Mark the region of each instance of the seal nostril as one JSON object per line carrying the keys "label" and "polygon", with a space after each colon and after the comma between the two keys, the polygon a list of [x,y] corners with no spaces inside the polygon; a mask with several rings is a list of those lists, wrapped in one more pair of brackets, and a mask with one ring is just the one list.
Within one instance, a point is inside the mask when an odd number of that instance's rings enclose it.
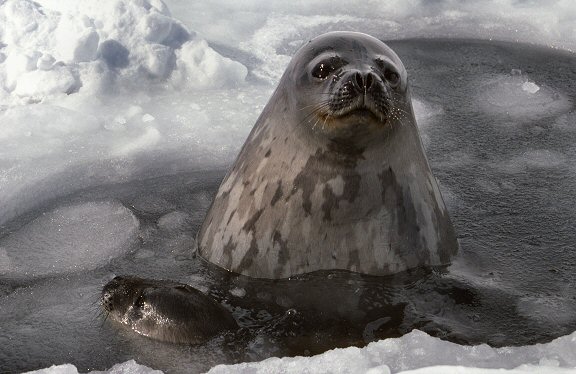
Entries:
{"label": "seal nostril", "polygon": [[363,89],[364,87],[364,80],[362,74],[358,72],[357,71],[354,75],[356,86]]}
{"label": "seal nostril", "polygon": [[365,88],[367,89],[371,88],[372,84],[373,84],[374,80],[372,73],[368,73],[366,76],[365,81]]}

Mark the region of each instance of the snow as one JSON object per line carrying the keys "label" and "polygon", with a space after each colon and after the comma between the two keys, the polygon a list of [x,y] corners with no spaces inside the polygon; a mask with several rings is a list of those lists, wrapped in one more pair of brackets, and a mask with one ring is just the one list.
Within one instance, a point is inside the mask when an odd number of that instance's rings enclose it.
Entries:
{"label": "snow", "polygon": [[[117,374],[161,374],[161,371],[148,368],[142,365],[137,364],[134,360],[131,360],[126,362],[114,365],[111,369],[105,372],[98,371],[93,371],[94,374],[100,373]],[[55,365],[49,368],[33,371],[28,373],[41,374],[77,374],[79,373],[75,366],[70,364],[63,365]]]}
{"label": "snow", "polygon": [[[92,188],[199,170],[213,170],[227,166],[235,156],[295,50],[313,36],[329,30],[346,29],[367,32],[384,39],[458,37],[531,43],[569,51],[576,50],[576,6],[571,0],[560,0],[545,6],[529,0],[487,0],[482,2],[428,1],[266,1],[260,0],[195,2],[180,0],[102,0],[0,0],[0,225],[19,223],[13,232],[9,226],[0,237],[0,279],[31,282],[39,278],[77,275],[103,266],[129,253],[143,230],[133,211],[154,217],[156,225],[178,249],[193,239],[184,234],[199,213],[180,211],[163,197],[144,195],[127,206],[115,200],[86,199],[53,206],[55,200]],[[313,357],[271,358],[262,362],[213,367],[210,373],[320,373],[563,373],[576,372],[576,332],[541,345],[499,348],[460,346],[414,331],[400,338],[381,340],[361,349],[352,347],[332,350]],[[575,118],[570,98],[536,77],[536,73],[508,65],[499,75],[475,77],[478,89],[474,100],[484,112],[502,118],[501,127],[557,115],[556,128],[574,132]],[[66,285],[69,295],[83,294],[74,298],[78,311],[87,300],[81,285],[55,281],[32,289],[43,297],[38,299],[21,289],[12,293],[0,287],[4,309],[14,299],[16,307],[8,314],[16,316],[36,303],[49,305],[38,314],[44,318],[52,307],[63,320],[77,315],[64,313],[57,290]],[[570,158],[560,151],[538,148],[499,161],[498,168],[513,176],[532,170],[564,169]],[[537,322],[551,323],[570,320],[573,305],[561,297],[541,295],[522,298],[517,307],[521,314]],[[441,105],[427,97],[415,97],[414,106],[425,144],[430,142],[431,123],[445,113]],[[107,373],[157,373],[133,360],[115,365]],[[458,167],[474,163],[473,156],[463,151],[446,158],[443,165]],[[75,365],[67,364],[36,371],[43,373],[78,373]],[[38,321],[32,312],[11,328],[26,331]],[[195,203],[201,213],[210,203],[210,196],[197,195]],[[515,185],[478,182],[479,187],[496,191]],[[449,190],[442,189],[449,205],[458,203]],[[136,258],[153,257],[153,251],[143,249]],[[240,287],[229,291],[240,298],[247,293]],[[189,281],[202,287],[202,280],[191,274]]]}
{"label": "snow", "polygon": [[177,20],[169,15],[167,7],[160,1],[107,1],[96,7],[88,1],[68,2],[17,0],[7,0],[0,9],[0,33],[3,37],[3,54],[8,56],[0,70],[0,87],[10,94],[12,104],[38,102],[50,97],[81,91],[85,94],[114,91],[119,85],[146,84],[172,76],[175,84],[199,88],[218,88],[225,84],[241,84],[248,72],[243,65],[220,55],[210,48],[205,40],[196,38]]}
{"label": "snow", "polygon": [[[521,365],[528,365],[538,372],[560,373],[569,372],[567,368],[576,365],[576,352],[570,349],[576,339],[576,334],[558,339],[548,345],[528,347],[495,349],[485,345],[468,347],[437,340],[420,331],[414,331],[400,338],[388,339],[372,343],[362,349],[353,347],[333,350],[320,355],[307,358],[271,358],[258,363],[244,363],[230,366],[222,365],[212,368],[208,373],[212,374],[229,373],[300,373],[304,372],[317,373],[368,373],[374,372],[407,373],[469,373],[464,366],[479,367],[470,373],[487,373],[498,372],[493,368],[503,368],[513,373],[522,373]],[[422,366],[427,367],[419,371],[414,369]]]}
{"label": "snow", "polygon": [[[294,373],[369,374],[489,374],[499,373],[520,374],[531,373],[561,374],[576,373],[576,334],[559,338],[549,344],[514,348],[508,347],[495,349],[485,345],[469,347],[439,340],[419,331],[414,331],[400,338],[388,339],[372,343],[362,349],[354,347],[333,350],[311,357],[296,357],[270,358],[260,362],[231,365],[218,365],[209,370],[207,374],[290,374]],[[150,373],[152,369],[139,365],[132,360],[115,366],[105,373],[129,372],[136,374]],[[64,365],[33,372],[39,374],[78,373],[72,365]]]}

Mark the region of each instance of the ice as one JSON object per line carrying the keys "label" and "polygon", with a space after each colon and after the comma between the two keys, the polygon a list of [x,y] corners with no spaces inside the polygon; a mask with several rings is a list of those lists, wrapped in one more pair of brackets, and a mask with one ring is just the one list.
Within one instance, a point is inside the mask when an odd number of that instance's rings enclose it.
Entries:
{"label": "ice", "polygon": [[520,300],[517,307],[521,314],[525,315],[536,323],[542,322],[554,325],[569,320],[572,316],[575,301],[568,297],[552,297],[544,295],[525,297]]}
{"label": "ice", "polygon": [[129,210],[116,201],[101,201],[63,207],[44,213],[17,231],[0,239],[0,273],[2,278],[29,278],[94,269],[127,252],[137,235],[139,226],[138,221]]}
{"label": "ice", "polygon": [[142,117],[142,121],[145,122],[150,122],[155,120],[155,119],[152,115],[145,113]]}
{"label": "ice", "polygon": [[540,87],[533,82],[532,82],[527,81],[522,84],[522,89],[530,94],[534,94],[540,90]]}
{"label": "ice", "polygon": [[523,120],[534,120],[542,117],[559,114],[570,111],[571,106],[571,102],[562,92],[558,92],[544,85],[539,85],[532,81],[527,76],[514,74],[515,75],[504,75],[490,78],[478,83],[479,87],[479,94],[477,99],[484,110],[501,116],[510,117]]}
{"label": "ice", "polygon": [[162,230],[171,231],[182,231],[190,221],[190,215],[183,212],[176,211],[167,214],[158,219],[158,225]]}
{"label": "ice", "polygon": [[233,288],[229,291],[230,293],[231,294],[237,297],[243,297],[246,295],[246,291],[242,288],[237,287]]}
{"label": "ice", "polygon": [[564,167],[566,164],[566,159],[565,155],[555,151],[544,149],[538,149],[534,150],[526,151],[519,155],[513,157],[499,166],[501,169],[509,173],[522,173],[529,169],[551,169]]}
{"label": "ice", "polygon": [[[219,365],[207,372],[212,374],[225,373],[299,373],[303,372],[324,373],[366,373],[370,370],[388,370],[381,365],[388,367],[391,373],[404,373],[421,368],[419,373],[491,373],[499,370],[485,370],[492,368],[507,368],[512,373],[523,373],[523,370],[532,370],[539,373],[574,373],[576,361],[576,333],[556,340],[548,344],[526,347],[493,349],[486,345],[467,347],[435,339],[422,332],[416,330],[400,338],[384,340],[372,343],[363,349],[353,347],[332,350],[313,357],[271,358],[258,363],[245,363],[234,365]],[[433,367],[441,364],[444,367]]]}
{"label": "ice", "polygon": [[402,372],[402,374],[459,374],[463,373],[472,374],[495,374],[500,373],[507,374],[532,374],[539,373],[552,374],[573,373],[572,369],[559,368],[543,366],[522,365],[517,368],[508,370],[500,369],[491,369],[473,368],[457,367],[439,366]]}
{"label": "ice", "polygon": [[64,364],[66,365],[54,365],[48,368],[32,371],[27,373],[42,374],[78,374],[78,371],[74,365],[68,364]]}
{"label": "ice", "polygon": [[[140,365],[133,360],[132,360],[117,364],[105,372],[101,371],[91,371],[92,374],[161,374],[161,371],[152,369],[142,365]],[[63,365],[55,365],[49,368],[27,372],[27,374],[78,374],[78,371],[74,365],[68,364]]]}

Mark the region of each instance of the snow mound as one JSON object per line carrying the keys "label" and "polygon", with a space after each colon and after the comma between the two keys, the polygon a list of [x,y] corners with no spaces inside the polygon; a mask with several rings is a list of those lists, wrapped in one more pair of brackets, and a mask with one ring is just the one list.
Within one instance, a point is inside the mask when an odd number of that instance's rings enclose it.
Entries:
{"label": "snow mound", "polygon": [[[114,374],[161,374],[161,371],[152,369],[142,365],[137,364],[133,359],[122,363],[114,365],[110,370],[104,372],[96,371],[92,371],[93,374],[101,373]],[[55,365],[49,368],[42,369],[28,372],[27,374],[77,374],[79,373],[76,367],[71,364],[66,364],[62,365]]]}
{"label": "snow mound", "polygon": [[172,17],[164,3],[158,0],[129,1],[121,0],[109,0],[96,3],[85,0],[74,2],[9,0],[0,3],[0,98],[7,96],[13,104],[39,102],[47,98],[79,92],[111,92],[115,89],[149,85],[170,78],[177,69],[175,82],[180,87],[207,89],[234,86],[243,82],[248,70],[241,64],[218,54],[203,40],[198,38],[179,21]]}
{"label": "snow mound", "polygon": [[[415,330],[401,338],[387,339],[372,343],[364,348],[351,347],[331,350],[319,355],[308,357],[296,357],[270,358],[260,362],[242,363],[234,365],[218,365],[209,370],[208,374],[266,374],[270,373],[281,374],[295,373],[366,374],[493,374],[497,373],[518,374],[538,373],[557,374],[576,373],[576,333],[555,340],[547,344],[538,344],[533,346],[519,347],[492,348],[486,345],[472,346],[462,346],[434,338],[418,330]],[[128,373],[138,374],[159,373],[132,360],[114,366],[109,371],[92,373]],[[37,374],[77,374],[77,369],[72,365],[68,364],[31,372]]]}
{"label": "snow mound", "polygon": [[44,276],[77,271],[94,269],[127,252],[137,235],[139,226],[137,218],[126,208],[116,201],[102,201],[98,202],[90,202],[56,209],[43,214],[14,233],[0,239],[0,272],[2,276],[11,278]]}
{"label": "snow mound", "polygon": [[421,331],[415,330],[400,338],[387,339],[372,343],[362,349],[354,347],[332,350],[313,357],[271,358],[260,362],[231,365],[219,365],[209,370],[209,374],[232,373],[321,373],[400,373],[404,374],[425,373],[482,373],[507,372],[517,374],[528,372],[548,373],[553,374],[575,372],[576,362],[576,333],[555,340],[547,344],[538,344],[533,346],[519,347],[492,348],[485,344],[476,346],[463,346],[434,338]]}

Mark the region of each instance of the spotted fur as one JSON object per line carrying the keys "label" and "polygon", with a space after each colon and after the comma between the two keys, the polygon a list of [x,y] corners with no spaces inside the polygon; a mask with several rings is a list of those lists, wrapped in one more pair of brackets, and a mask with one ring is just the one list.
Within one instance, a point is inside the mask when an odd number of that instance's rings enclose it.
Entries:
{"label": "spotted fur", "polygon": [[409,94],[406,72],[397,55],[381,41],[361,33],[337,32],[323,35],[309,42],[296,53],[269,102],[260,116],[234,164],[221,185],[198,236],[198,252],[209,261],[231,271],[253,277],[268,278],[284,278],[317,270],[342,269],[373,275],[388,275],[421,266],[447,265],[458,248],[455,234],[435,179],[429,167],[418,133]]}

